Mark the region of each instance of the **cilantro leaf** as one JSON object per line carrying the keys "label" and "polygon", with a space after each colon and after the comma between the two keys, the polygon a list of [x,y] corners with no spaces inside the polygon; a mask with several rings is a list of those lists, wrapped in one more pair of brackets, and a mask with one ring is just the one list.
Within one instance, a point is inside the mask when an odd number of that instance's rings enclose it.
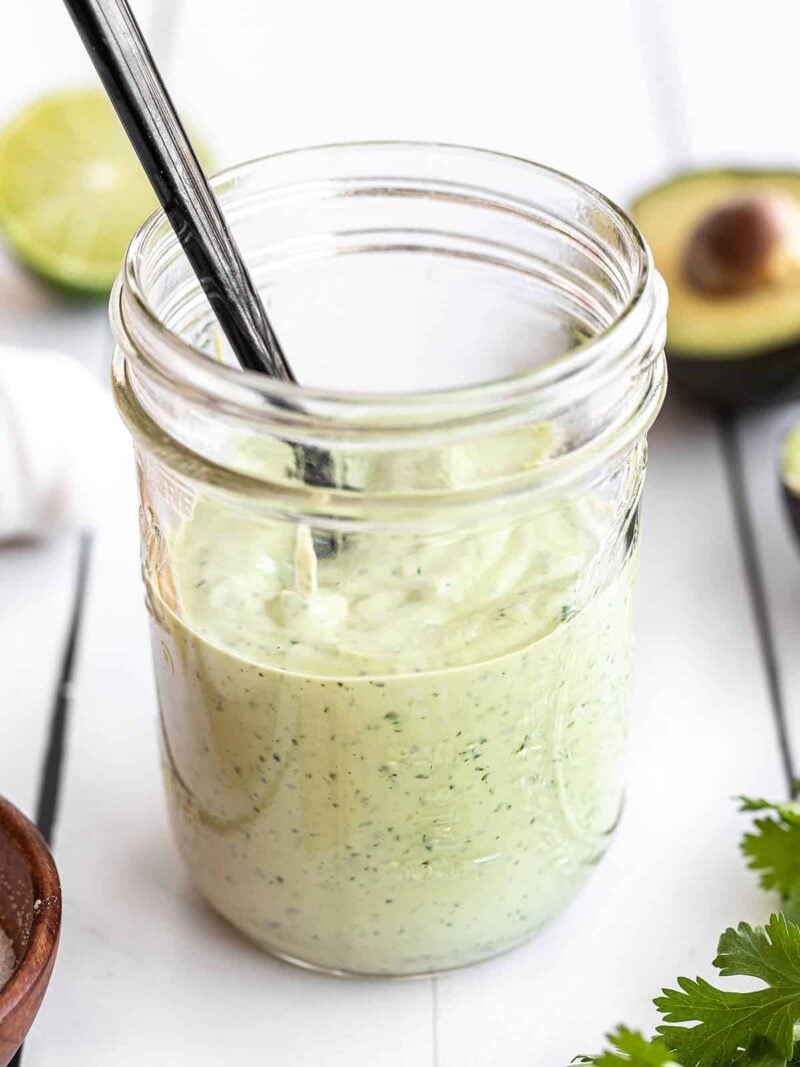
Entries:
{"label": "cilantro leaf", "polygon": [[738,796],[740,812],[768,811],[776,814],[787,823],[800,825],[800,802],[793,800],[782,802],[775,802],[760,798],[755,798],[744,796]]}
{"label": "cilantro leaf", "polygon": [[[794,1054],[794,1025],[800,1018],[800,928],[781,914],[772,916],[766,927],[752,927],[745,923],[725,931],[720,939],[715,965],[723,976],[750,976],[763,980],[765,988],[748,993],[719,990],[703,979],[678,978],[679,990],[665,989],[655,1003],[665,1020],[657,1029],[668,1048],[676,1053],[683,1067],[753,1067],[784,1067]],[[696,1023],[691,1027],[676,1025],[688,1022]]]}
{"label": "cilantro leaf", "polygon": [[787,1067],[787,1061],[776,1053],[771,1043],[762,1038],[756,1038],[750,1044],[747,1050],[736,1056],[732,1062],[732,1067]]}
{"label": "cilantro leaf", "polygon": [[640,1033],[622,1026],[616,1031],[607,1035],[607,1040],[614,1050],[608,1050],[595,1057],[582,1056],[573,1061],[574,1063],[593,1064],[597,1067],[679,1067],[673,1057],[660,1038],[649,1041]]}
{"label": "cilantro leaf", "polygon": [[740,805],[739,810],[745,812],[768,811],[778,815],[783,822],[794,825],[800,825],[800,800],[794,799],[789,801],[779,802],[770,801],[763,798],[755,798],[739,795],[738,800]]}
{"label": "cilantro leaf", "polygon": [[755,832],[746,834],[741,843],[741,850],[748,859],[748,867],[760,873],[759,883],[764,889],[777,891],[787,897],[800,881],[800,826],[777,821],[769,818],[755,820]]}
{"label": "cilantro leaf", "polygon": [[783,912],[789,920],[796,924],[800,924],[800,882],[797,882],[792,888],[786,897],[784,903]]}
{"label": "cilantro leaf", "polygon": [[797,802],[775,803],[759,798],[740,797],[740,810],[746,812],[770,812],[775,816],[755,819],[755,832],[746,834],[741,843],[741,850],[748,859],[748,867],[760,873],[760,885],[767,890],[776,890],[787,898],[800,883],[800,807]]}
{"label": "cilantro leaf", "polygon": [[753,1041],[747,1051],[734,1061],[733,1067],[786,1067],[787,1061],[776,1053],[771,1043],[764,1039],[758,1038]]}

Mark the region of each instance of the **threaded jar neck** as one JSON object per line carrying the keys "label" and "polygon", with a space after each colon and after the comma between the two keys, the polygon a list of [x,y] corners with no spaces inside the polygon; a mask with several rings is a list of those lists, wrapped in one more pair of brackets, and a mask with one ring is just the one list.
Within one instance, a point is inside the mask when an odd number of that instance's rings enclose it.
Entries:
{"label": "threaded jar neck", "polygon": [[[119,404],[135,435],[159,435],[165,451],[176,450],[199,478],[230,476],[295,494],[305,487],[290,463],[263,461],[264,442],[324,449],[339,459],[340,472],[393,458],[394,479],[341,477],[327,495],[329,507],[354,495],[392,506],[435,492],[440,503],[465,503],[474,494],[545,491],[591,475],[641,440],[660,409],[665,387],[666,289],[636,228],[624,213],[599,193],[567,176],[519,159],[455,146],[379,143],[335,146],[287,153],[243,164],[214,178],[214,187],[267,303],[290,361],[317,354],[329,381],[300,387],[239,369],[230,358],[222,362],[214,316],[162,212],[153,214],[134,238],[112,298],[111,313],[117,348],[113,375]],[[391,378],[407,357],[420,363],[413,387],[379,392],[352,379],[336,389],[338,352],[354,356],[349,365],[365,367],[364,378]],[[498,456],[459,480],[431,474],[427,454],[462,456],[464,449]],[[538,458],[515,444],[552,428],[552,447]],[[428,384],[427,371],[435,366],[465,370],[467,381]]]}

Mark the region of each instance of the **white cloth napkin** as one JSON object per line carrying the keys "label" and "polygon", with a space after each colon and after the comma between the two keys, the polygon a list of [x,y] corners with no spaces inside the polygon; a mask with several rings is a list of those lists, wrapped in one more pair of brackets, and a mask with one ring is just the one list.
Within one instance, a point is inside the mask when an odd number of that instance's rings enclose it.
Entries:
{"label": "white cloth napkin", "polygon": [[113,495],[108,492],[124,477],[132,479],[129,441],[114,407],[110,392],[75,359],[55,351],[0,346],[0,542],[41,537],[72,527],[91,527],[100,523]]}

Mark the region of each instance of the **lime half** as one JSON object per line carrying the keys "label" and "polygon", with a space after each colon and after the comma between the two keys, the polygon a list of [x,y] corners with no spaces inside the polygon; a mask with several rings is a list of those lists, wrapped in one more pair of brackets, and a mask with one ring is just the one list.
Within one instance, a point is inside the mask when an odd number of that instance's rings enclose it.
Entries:
{"label": "lime half", "polygon": [[23,110],[0,134],[0,228],[15,253],[29,267],[57,285],[83,293],[105,294],[110,290],[133,233],[156,205],[155,197],[109,101],[100,89],[66,91],[44,97]]}

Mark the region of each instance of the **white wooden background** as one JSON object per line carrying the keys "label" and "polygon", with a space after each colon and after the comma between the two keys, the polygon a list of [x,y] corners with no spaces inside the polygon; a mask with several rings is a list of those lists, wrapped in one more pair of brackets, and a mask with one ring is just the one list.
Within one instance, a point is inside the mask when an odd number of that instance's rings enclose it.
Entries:
{"label": "white wooden background", "polygon": [[[191,893],[168,838],[156,757],[155,707],[139,582],[131,465],[121,470],[92,545],[70,701],[54,841],[66,895],[63,943],[53,985],[23,1054],[24,1066],[290,1064],[299,1067],[563,1067],[576,1052],[598,1049],[603,1031],[620,1020],[647,1027],[655,1021],[649,998],[679,973],[707,973],[718,933],[731,921],[763,921],[771,907],[736,853],[742,822],[729,798],[740,791],[785,795],[800,741],[800,560],[782,515],[777,480],[777,443],[798,410],[743,416],[728,424],[669,402],[653,434],[646,512],[628,808],[613,849],[581,897],[527,948],[460,974],[410,983],[348,982],[301,973],[256,952],[208,912]],[[790,0],[529,0],[404,0],[403,4],[314,0],[140,0],[137,6],[179,101],[213,147],[220,164],[290,146],[343,139],[404,137],[472,143],[529,156],[581,175],[623,201],[649,180],[691,163],[738,159],[800,162],[796,106],[800,5]],[[52,716],[69,621],[79,588],[77,534],[54,544],[0,551],[0,790],[32,814],[47,815],[43,787],[48,750],[54,770]],[[41,90],[92,78],[59,0],[5,0],[0,37],[0,119]],[[60,346],[106,376],[110,344],[103,308],[60,302],[6,260],[0,260],[0,340]]]}

